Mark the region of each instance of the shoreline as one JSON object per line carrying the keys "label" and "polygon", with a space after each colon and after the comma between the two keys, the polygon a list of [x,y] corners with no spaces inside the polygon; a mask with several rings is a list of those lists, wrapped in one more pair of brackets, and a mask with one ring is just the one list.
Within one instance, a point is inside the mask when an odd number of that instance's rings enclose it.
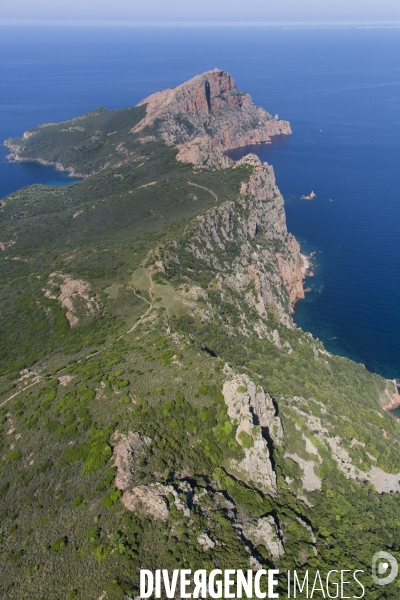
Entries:
{"label": "shoreline", "polygon": [[80,179],[82,180],[90,176],[90,174],[84,174],[76,172],[73,167],[66,167],[58,162],[47,161],[43,159],[39,158],[23,158],[19,156],[17,151],[12,144],[8,144],[6,139],[3,144],[9,151],[5,158],[9,163],[36,163],[45,166],[53,167],[56,170],[62,172],[67,173],[69,177],[74,178]]}
{"label": "shoreline", "polygon": [[315,254],[315,250],[309,254],[307,254],[300,252],[301,262],[302,260],[301,271],[303,276],[303,280],[308,277],[314,277],[314,273],[313,271],[314,265],[312,261]]}

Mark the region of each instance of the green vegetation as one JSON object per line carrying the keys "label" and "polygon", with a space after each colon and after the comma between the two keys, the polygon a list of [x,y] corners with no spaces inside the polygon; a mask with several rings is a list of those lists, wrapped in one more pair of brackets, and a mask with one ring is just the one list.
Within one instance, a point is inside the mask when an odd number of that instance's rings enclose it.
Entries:
{"label": "green vegetation", "polygon": [[[145,106],[112,111],[100,108],[82,116],[60,124],[44,125],[30,130],[30,136],[24,141],[20,150],[21,158],[32,159],[39,158],[51,163],[64,165],[67,169],[73,169],[79,173],[86,175],[98,170],[108,161],[118,162],[118,147],[121,142],[125,142],[131,129],[145,116]],[[18,138],[10,140],[11,144],[21,144]]]}
{"label": "green vegetation", "polygon": [[243,447],[249,449],[253,447],[254,445],[253,437],[244,431],[241,431],[238,436],[240,440]]}
{"label": "green vegetation", "polygon": [[[96,600],[106,591],[110,600],[138,596],[138,568],[248,569],[250,552],[262,565],[288,569],[358,568],[369,572],[371,558],[376,549],[386,549],[400,558],[400,515],[396,493],[378,494],[373,484],[349,479],[340,471],[327,439],[338,439],[355,467],[366,472],[374,465],[391,474],[400,472],[399,424],[380,407],[380,396],[394,392],[386,381],[346,359],[326,354],[322,345],[299,329],[283,326],[279,307],[288,308],[288,291],[276,287],[275,252],[285,253],[285,236],[261,230],[246,239],[252,250],[273,258],[265,267],[275,299],[261,317],[246,295],[258,299],[252,282],[243,295],[225,283],[236,279],[242,256],[241,239],[250,210],[239,193],[241,183],[252,175],[252,167],[208,171],[176,162],[176,150],[160,142],[141,143],[130,131],[144,115],[144,108],[112,112],[102,109],[63,124],[38,128],[21,149],[27,159],[38,156],[93,176],[65,189],[32,185],[1,201],[0,240],[17,242],[0,252],[0,519],[1,569],[0,596],[12,600],[28,598],[72,598]],[[230,419],[222,392],[224,382],[233,376],[231,370],[245,374],[272,397],[284,431],[281,442],[278,429],[267,433],[261,423],[237,435],[240,413]],[[131,512],[121,502],[123,491],[117,486],[113,450],[127,438],[131,439],[129,490],[163,490],[160,502],[165,511],[163,520],[148,511],[144,501]],[[276,493],[266,494],[234,467],[255,449],[254,440],[264,434],[277,480]],[[252,543],[241,530],[244,523],[272,516],[286,552],[278,561],[263,542]],[[228,220],[225,208],[208,239],[195,240],[201,216],[229,200],[235,208]],[[315,461],[322,488],[307,493],[303,488],[301,467],[285,454]],[[398,598],[397,583],[378,591],[364,578],[369,599]],[[227,229],[226,218],[235,238],[223,246],[214,240]],[[252,386],[236,385],[236,393],[249,395]],[[206,535],[214,546],[207,550],[199,541]]]}

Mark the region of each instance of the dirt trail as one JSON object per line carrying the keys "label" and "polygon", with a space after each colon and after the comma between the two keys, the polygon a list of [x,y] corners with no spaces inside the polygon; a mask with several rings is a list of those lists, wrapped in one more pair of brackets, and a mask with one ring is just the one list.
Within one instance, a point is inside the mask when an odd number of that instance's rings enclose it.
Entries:
{"label": "dirt trail", "polygon": [[210,189],[206,187],[196,183],[188,182],[189,185],[202,189],[208,191],[218,202],[218,198],[217,194]]}
{"label": "dirt trail", "polygon": [[18,395],[26,390],[31,387],[41,382],[39,378],[38,380],[36,380],[32,383],[26,386],[9,397],[4,401],[0,404],[0,408],[3,406]]}
{"label": "dirt trail", "polygon": [[147,310],[133,326],[128,331],[121,335],[119,339],[135,330],[137,326],[143,322],[152,309],[154,305],[154,297],[153,290],[154,286],[152,278],[150,273],[146,273],[147,277],[148,277],[150,282],[149,293],[151,300],[150,302],[142,296],[131,286],[130,287],[133,291],[136,296],[146,302],[150,306]]}

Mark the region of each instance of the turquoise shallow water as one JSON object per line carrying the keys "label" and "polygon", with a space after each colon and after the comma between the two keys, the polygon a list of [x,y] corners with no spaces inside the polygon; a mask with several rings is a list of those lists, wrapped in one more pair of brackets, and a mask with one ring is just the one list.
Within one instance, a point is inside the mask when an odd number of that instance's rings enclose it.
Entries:
{"label": "turquoise shallow water", "polygon": [[[400,147],[400,30],[289,30],[202,28],[164,29],[73,29],[3,28],[0,32],[0,139],[21,134],[28,128],[43,122],[64,120],[101,106],[116,108],[133,105],[150,93],[178,84],[196,74],[216,66],[228,70],[236,80],[239,88],[250,93],[255,103],[292,122],[293,135],[266,146],[256,146],[255,151],[274,166],[278,184],[285,198],[288,228],[300,241],[304,252],[314,252],[315,276],[305,283],[313,290],[296,306],[295,322],[321,339],[329,349],[365,363],[367,367],[388,377],[400,376],[400,171],[399,167]],[[0,197],[25,185],[36,182],[63,184],[71,182],[66,175],[38,165],[6,163],[4,148],[0,153]],[[318,196],[311,203],[300,199],[313,189]]]}

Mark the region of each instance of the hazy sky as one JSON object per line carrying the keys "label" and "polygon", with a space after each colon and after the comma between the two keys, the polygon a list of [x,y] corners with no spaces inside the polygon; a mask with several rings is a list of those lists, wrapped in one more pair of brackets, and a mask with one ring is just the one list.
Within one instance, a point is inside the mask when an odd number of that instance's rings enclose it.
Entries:
{"label": "hazy sky", "polygon": [[40,21],[53,21],[70,22],[74,21],[93,22],[120,22],[163,23],[180,22],[184,23],[209,22],[253,23],[294,22],[387,22],[400,21],[400,0],[14,0],[10,1],[0,0],[0,21],[21,21],[25,22]]}

